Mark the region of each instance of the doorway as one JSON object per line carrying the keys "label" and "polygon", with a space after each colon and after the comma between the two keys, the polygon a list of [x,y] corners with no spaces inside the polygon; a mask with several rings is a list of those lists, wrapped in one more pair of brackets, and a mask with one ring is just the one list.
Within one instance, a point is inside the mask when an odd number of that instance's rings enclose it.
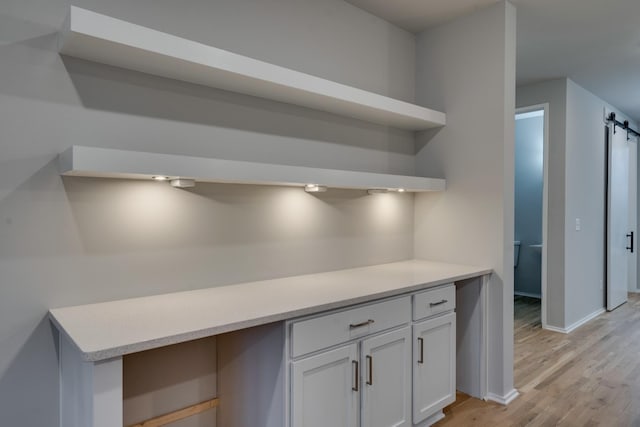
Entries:
{"label": "doorway", "polygon": [[537,314],[543,329],[546,325],[547,248],[545,244],[547,240],[548,148],[548,103],[517,109],[515,119],[515,192],[514,196],[515,206],[514,241],[514,291],[517,307],[522,299],[530,307],[540,307]]}

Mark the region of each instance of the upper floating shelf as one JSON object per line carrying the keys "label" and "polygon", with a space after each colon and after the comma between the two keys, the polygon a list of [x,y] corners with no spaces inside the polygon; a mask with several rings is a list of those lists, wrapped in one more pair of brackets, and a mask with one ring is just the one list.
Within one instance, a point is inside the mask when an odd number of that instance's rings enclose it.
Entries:
{"label": "upper floating shelf", "polygon": [[445,191],[445,180],[441,179],[352,171],[316,168],[196,157],[79,146],[73,146],[59,156],[60,174],[68,176],[79,176],[109,178],[140,179],[151,179],[155,176],[165,176],[171,179],[184,178],[193,179],[197,182],[209,182],[262,185],[303,186],[313,184],[334,188],[361,189],[402,189],[408,192]]}
{"label": "upper floating shelf", "polygon": [[446,117],[444,113],[303,73],[247,57],[73,6],[70,11],[60,42],[60,53],[71,56],[138,71],[315,109],[385,125],[412,130],[422,130],[445,125]]}

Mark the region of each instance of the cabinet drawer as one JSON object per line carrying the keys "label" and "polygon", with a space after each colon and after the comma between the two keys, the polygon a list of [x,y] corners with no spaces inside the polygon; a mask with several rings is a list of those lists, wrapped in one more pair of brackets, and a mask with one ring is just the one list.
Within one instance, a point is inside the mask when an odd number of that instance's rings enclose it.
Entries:
{"label": "cabinet drawer", "polygon": [[411,308],[410,297],[407,296],[337,312],[305,320],[294,322],[291,327],[291,354],[293,358],[357,338],[381,331],[410,322],[411,318]]}
{"label": "cabinet drawer", "polygon": [[449,311],[455,309],[455,301],[456,293],[454,284],[451,284],[435,289],[425,291],[414,295],[413,306],[413,319],[416,320],[425,318],[437,314]]}

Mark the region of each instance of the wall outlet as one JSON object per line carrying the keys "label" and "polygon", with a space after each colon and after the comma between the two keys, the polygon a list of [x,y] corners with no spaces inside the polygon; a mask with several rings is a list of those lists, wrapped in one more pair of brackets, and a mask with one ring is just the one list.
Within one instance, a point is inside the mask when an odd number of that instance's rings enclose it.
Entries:
{"label": "wall outlet", "polygon": [[580,218],[576,218],[575,221],[575,230],[577,231],[581,231],[581,220]]}

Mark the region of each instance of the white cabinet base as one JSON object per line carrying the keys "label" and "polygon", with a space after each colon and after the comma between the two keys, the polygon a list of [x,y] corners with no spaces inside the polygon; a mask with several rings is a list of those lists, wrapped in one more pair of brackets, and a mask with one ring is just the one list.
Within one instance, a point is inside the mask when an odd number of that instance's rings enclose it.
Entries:
{"label": "white cabinet base", "polygon": [[69,427],[110,427],[122,425],[123,414],[122,357],[94,363],[83,361],[80,352],[60,333],[59,344],[60,398],[60,426]]}

